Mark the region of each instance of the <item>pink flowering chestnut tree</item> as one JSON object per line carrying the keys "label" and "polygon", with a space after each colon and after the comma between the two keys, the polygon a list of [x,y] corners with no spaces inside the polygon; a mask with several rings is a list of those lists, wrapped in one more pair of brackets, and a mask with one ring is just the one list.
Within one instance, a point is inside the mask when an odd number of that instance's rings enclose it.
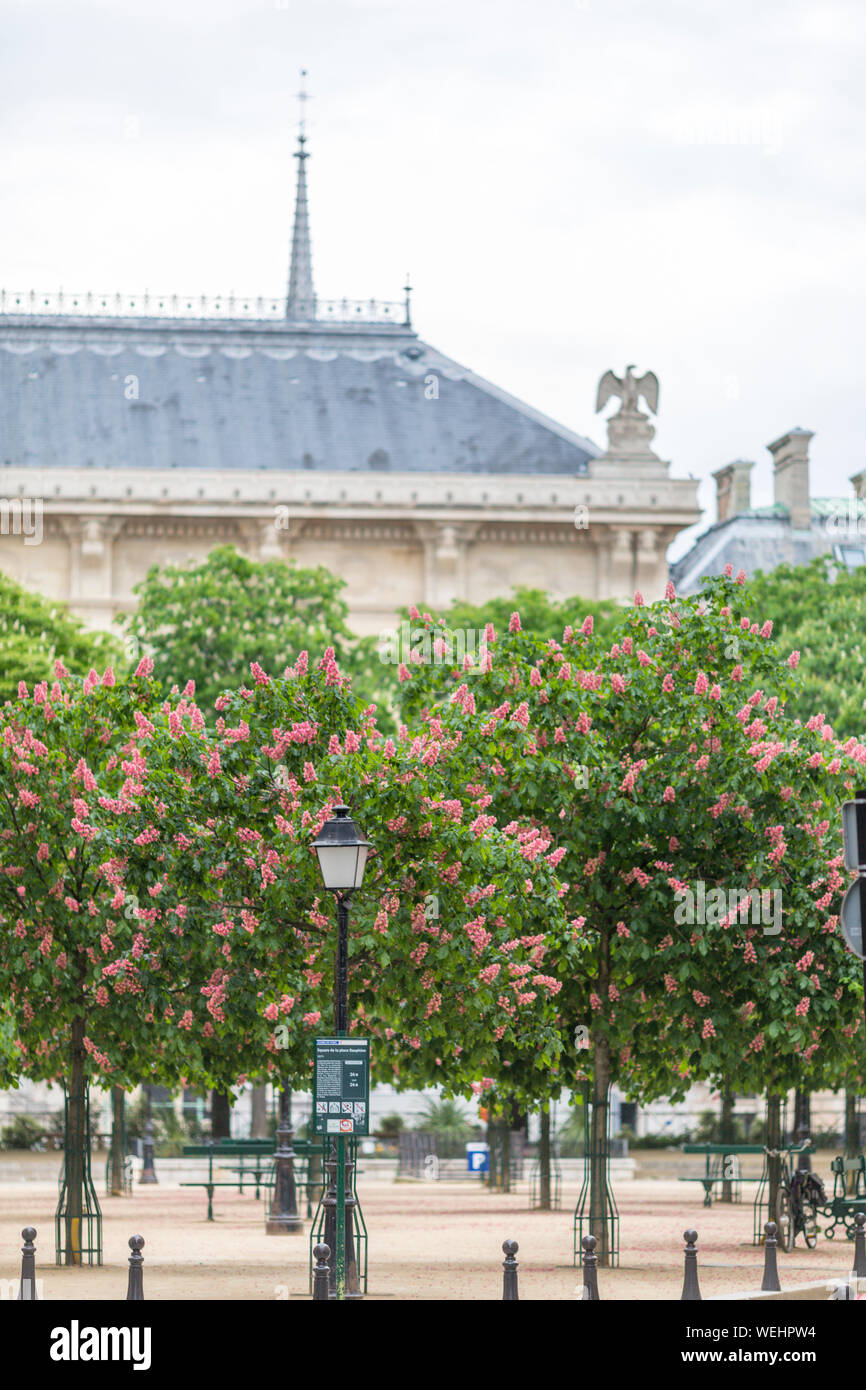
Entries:
{"label": "pink flowering chestnut tree", "polygon": [[519,836],[533,833],[559,874],[573,939],[584,944],[557,997],[564,1061],[554,1082],[592,1078],[594,1126],[591,1219],[605,1259],[609,1235],[600,1152],[612,1081],[634,1097],[682,1096],[692,1082],[703,1079],[778,1096],[792,1085],[833,1085],[861,1042],[859,967],[840,941],[836,915],[844,879],[839,866],[839,805],[861,770],[866,748],[852,739],[840,744],[819,717],[803,727],[784,713],[797,662],[778,652],[771,639],[771,626],[737,619],[738,582],[726,576],[711,582],[702,597],[645,605],[638,594],[613,642],[596,638],[591,618],[557,642],[537,640],[513,617],[506,634],[489,633],[488,652],[471,669],[461,670],[443,660],[413,665],[403,680],[404,718],[425,719],[461,742],[461,766],[485,795],[487,812]]}
{"label": "pink flowering chestnut tree", "polygon": [[[377,731],[374,712],[355,699],[329,651],[316,663],[304,655],[281,676],[271,677],[253,662],[250,686],[219,698],[217,727],[208,729],[185,697],[152,714],[136,745],[142,768],[133,811],[116,817],[114,851],[126,874],[147,885],[148,905],[138,913],[145,953],[151,939],[176,933],[173,1010],[179,1031],[168,1053],[188,1077],[288,1078],[297,1089],[309,1085],[313,1035],[333,1031],[332,981],[336,934],[334,905],[322,887],[312,842],[334,805],[344,800],[375,847],[350,916],[350,1013],[354,1029],[374,1038],[374,1074],[399,1086],[437,1081],[450,1093],[472,1094],[472,1085],[513,1055],[541,1074],[559,1055],[558,975],[584,947],[568,930],[555,866],[541,853],[528,854],[524,837],[485,814],[486,794],[458,772],[461,742],[428,720],[416,736],[403,727],[395,740]],[[556,968],[541,963],[541,942],[555,942]]]}

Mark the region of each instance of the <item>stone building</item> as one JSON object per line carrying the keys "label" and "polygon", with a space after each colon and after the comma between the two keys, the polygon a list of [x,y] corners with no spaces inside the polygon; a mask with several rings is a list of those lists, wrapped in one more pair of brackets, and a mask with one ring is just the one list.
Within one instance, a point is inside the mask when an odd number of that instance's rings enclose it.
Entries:
{"label": "stone building", "polygon": [[767,446],[773,459],[774,502],[767,507],[752,508],[750,475],[755,463],[743,459],[732,462],[715,471],[717,519],[671,567],[671,576],[679,592],[692,593],[699,589],[704,576],[722,574],[727,563],[750,576],[758,570],[769,572],[781,564],[803,565],[816,556],[827,553],[837,564],[852,567],[866,563],[866,471],[853,476],[854,497],[819,498],[811,496],[809,446],[814,433],[796,427]]}
{"label": "stone building", "polygon": [[479,603],[518,584],[544,587],[557,596],[628,597],[638,587],[651,599],[664,592],[669,542],[698,518],[695,481],[674,478],[648,446],[653,431],[639,411],[619,411],[607,451],[508,394],[421,340],[411,322],[409,287],[400,303],[320,300],[314,292],[307,198],[307,143],[302,132],[298,146],[297,193],[288,294],[284,300],[2,294],[0,311],[0,569],[50,597],[63,600],[90,626],[105,627],[134,605],[133,589],[153,564],[199,561],[217,544],[232,543],[252,557],[324,564],[347,581],[352,627],[361,635],[381,631],[405,602],[439,610],[457,596]]}

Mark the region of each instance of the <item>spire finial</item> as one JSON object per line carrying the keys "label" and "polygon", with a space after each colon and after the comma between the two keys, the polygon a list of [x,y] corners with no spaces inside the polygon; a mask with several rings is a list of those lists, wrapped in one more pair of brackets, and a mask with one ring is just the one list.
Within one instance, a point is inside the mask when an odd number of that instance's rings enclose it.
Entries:
{"label": "spire finial", "polygon": [[406,272],[406,282],[404,286],[405,326],[411,327],[411,295],[412,289],[410,272]]}
{"label": "spire finial", "polygon": [[297,97],[299,104],[299,140],[304,141],[306,137],[306,117],[305,106],[310,97],[306,89],[306,79],[309,73],[303,68],[299,70],[299,75],[301,79],[301,90],[297,93]]}
{"label": "spire finial", "polygon": [[300,108],[298,146],[294,156],[298,161],[295,212],[292,242],[289,283],[285,317],[290,319],[311,320],[315,318],[315,297],[313,283],[305,164],[310,155],[306,150],[306,121],[305,106],[310,97],[306,90],[307,69],[301,68],[301,89],[297,94]]}

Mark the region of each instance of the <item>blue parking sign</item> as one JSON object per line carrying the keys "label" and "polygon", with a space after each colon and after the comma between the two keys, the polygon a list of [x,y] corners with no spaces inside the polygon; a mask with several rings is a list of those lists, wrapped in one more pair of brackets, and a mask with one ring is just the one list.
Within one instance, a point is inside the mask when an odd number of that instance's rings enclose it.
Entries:
{"label": "blue parking sign", "polygon": [[482,1142],[466,1143],[467,1169],[470,1174],[489,1173],[489,1144]]}

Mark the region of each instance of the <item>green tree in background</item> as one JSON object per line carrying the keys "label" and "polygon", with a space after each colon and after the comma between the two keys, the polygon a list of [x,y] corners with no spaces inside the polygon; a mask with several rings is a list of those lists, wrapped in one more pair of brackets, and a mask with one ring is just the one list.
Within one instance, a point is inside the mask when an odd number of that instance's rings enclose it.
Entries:
{"label": "green tree in background", "polygon": [[187,567],[155,565],[134,591],[139,597],[139,609],[126,620],[127,630],[154,661],[154,676],[167,688],[195,681],[196,700],[203,711],[211,711],[220,692],[248,684],[250,663],[257,660],[270,671],[279,671],[295,660],[303,649],[315,653],[332,646],[343,670],[354,676],[360,664],[353,653],[353,638],[346,624],[347,606],[341,594],[345,582],[323,567],[305,568],[279,561],[256,562],[238,553],[231,545],[215,548],[204,562]]}
{"label": "green tree in background", "polygon": [[123,665],[122,644],[110,634],[90,631],[70,615],[63,604],[27,590],[7,575],[0,573],[0,703],[17,697],[19,684],[22,680],[31,688],[39,681],[53,679],[54,659],[60,659],[73,674],[85,677],[93,666],[102,670],[108,665]]}
{"label": "green tree in background", "polygon": [[820,711],[839,737],[861,736],[866,730],[866,689],[862,680],[866,658],[866,566],[849,571],[834,564],[829,556],[820,556],[801,566],[782,565],[770,573],[757,572],[741,592],[742,597],[736,608],[737,616],[748,616],[760,626],[769,618],[774,622],[773,635],[783,649],[800,651],[799,688],[788,700],[788,713],[805,721]]}
{"label": "green tree in background", "polygon": [[593,615],[596,633],[602,641],[610,638],[622,619],[622,605],[613,600],[595,600],[577,596],[557,600],[541,589],[519,586],[513,588],[510,596],[495,597],[476,605],[457,599],[442,615],[451,629],[472,627],[482,630],[489,621],[499,631],[506,631],[512,614],[516,609],[520,612],[523,629],[538,638],[561,641],[565,627],[579,628],[589,614]]}

